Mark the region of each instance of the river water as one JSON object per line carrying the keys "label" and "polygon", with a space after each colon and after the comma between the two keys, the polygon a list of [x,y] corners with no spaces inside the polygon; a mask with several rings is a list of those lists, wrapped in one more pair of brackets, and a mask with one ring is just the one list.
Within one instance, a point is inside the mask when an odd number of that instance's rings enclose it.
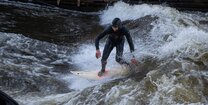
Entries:
{"label": "river water", "polygon": [[[170,105],[174,104],[181,105],[185,104],[198,105],[208,104],[208,13],[184,11],[182,12],[166,6],[141,4],[142,5],[130,5],[120,2],[116,4],[98,12],[91,12],[89,13],[74,11],[51,7],[17,2],[0,1],[0,89],[8,94],[16,100],[21,105]],[[100,59],[96,59],[94,55],[95,53],[94,39],[104,28],[108,26],[115,17],[120,17],[125,26],[129,29],[135,45],[136,51],[134,52],[136,59],[140,62],[134,74],[127,78],[116,79],[97,81],[88,80],[74,76],[69,72],[73,70],[100,70]],[[108,60],[107,68],[121,67],[115,61],[115,51],[113,50]],[[131,56],[127,42],[124,49],[124,58],[128,61],[130,61]],[[104,40],[102,40],[100,45],[102,51],[104,44]]]}

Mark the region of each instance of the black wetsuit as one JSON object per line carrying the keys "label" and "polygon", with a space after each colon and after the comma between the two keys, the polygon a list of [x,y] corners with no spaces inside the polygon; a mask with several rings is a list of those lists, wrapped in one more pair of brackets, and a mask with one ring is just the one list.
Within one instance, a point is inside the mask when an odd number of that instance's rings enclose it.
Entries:
{"label": "black wetsuit", "polygon": [[112,26],[109,26],[108,28],[104,30],[101,34],[99,34],[95,40],[96,51],[97,50],[99,50],[99,44],[100,38],[101,40],[104,36],[109,35],[106,42],[103,52],[102,59],[101,58],[102,66],[102,70],[106,70],[105,69],[106,62],[113,48],[116,47],[116,61],[121,64],[125,64],[126,62],[122,59],[124,44],[125,40],[124,36],[125,36],[129,44],[130,50],[132,52],[134,51],[134,47],[133,42],[128,30],[124,27],[122,27],[116,31],[115,32],[112,28]]}

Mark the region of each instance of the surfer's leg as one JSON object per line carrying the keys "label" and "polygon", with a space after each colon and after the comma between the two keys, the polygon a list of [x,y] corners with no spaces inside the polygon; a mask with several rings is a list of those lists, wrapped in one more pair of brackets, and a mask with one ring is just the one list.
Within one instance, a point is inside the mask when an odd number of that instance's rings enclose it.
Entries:
{"label": "surfer's leg", "polygon": [[101,60],[101,68],[102,66],[101,71],[104,72],[105,70],[105,69],[107,62],[106,60]]}
{"label": "surfer's leg", "polygon": [[119,64],[123,65],[124,64],[130,65],[124,60],[123,59],[123,54],[124,44],[125,40],[123,39],[121,42],[116,45],[116,60]]}
{"label": "surfer's leg", "polygon": [[[102,57],[101,62],[102,68],[101,69],[101,73],[106,72],[105,71],[106,65],[107,64],[107,60],[111,52],[114,47],[114,44],[108,39],[106,43],[104,48]],[[101,75],[102,75],[103,74],[101,74]]]}
{"label": "surfer's leg", "polygon": [[107,63],[107,60],[111,52],[114,47],[113,43],[108,39],[105,45],[103,52],[102,59],[101,58],[102,69],[100,69],[105,71],[105,67]]}

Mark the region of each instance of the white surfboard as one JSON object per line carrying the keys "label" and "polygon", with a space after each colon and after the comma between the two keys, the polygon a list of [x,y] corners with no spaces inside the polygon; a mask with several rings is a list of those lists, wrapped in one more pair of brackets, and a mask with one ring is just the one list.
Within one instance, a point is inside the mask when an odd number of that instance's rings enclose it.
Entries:
{"label": "white surfboard", "polygon": [[129,69],[125,68],[116,68],[118,69],[114,69],[106,70],[104,74],[102,75],[104,76],[99,77],[98,74],[99,71],[98,70],[88,71],[71,71],[71,73],[75,75],[86,79],[95,80],[99,80],[107,78],[124,77],[131,73]]}

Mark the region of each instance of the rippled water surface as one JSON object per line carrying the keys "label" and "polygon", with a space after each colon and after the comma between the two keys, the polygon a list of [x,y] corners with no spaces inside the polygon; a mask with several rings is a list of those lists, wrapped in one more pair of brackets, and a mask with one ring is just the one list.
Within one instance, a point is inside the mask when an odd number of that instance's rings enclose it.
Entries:
{"label": "rippled water surface", "polygon": [[[208,17],[208,13],[196,12],[181,12],[173,8],[165,7],[158,5],[149,5],[145,4],[139,5],[130,5],[120,2],[101,11],[96,13],[86,13],[44,6],[33,4],[29,4],[17,2],[10,2],[0,1],[0,89],[12,96],[21,105],[100,105],[165,105],[176,104],[181,105],[186,104],[199,105],[208,103]],[[120,17],[125,26],[129,29],[135,45],[136,50],[134,54],[139,62],[139,66],[134,67],[135,73],[129,77],[119,79],[95,81],[88,80],[72,75],[69,71],[76,70],[100,70],[100,60],[94,57],[95,52],[94,39],[104,28],[108,26],[115,17]],[[107,68],[121,67],[115,60],[115,51],[113,50],[108,60]],[[131,55],[129,52],[129,46],[125,42],[124,53],[124,58],[130,62]],[[104,44],[105,38],[100,45],[102,51]]]}

